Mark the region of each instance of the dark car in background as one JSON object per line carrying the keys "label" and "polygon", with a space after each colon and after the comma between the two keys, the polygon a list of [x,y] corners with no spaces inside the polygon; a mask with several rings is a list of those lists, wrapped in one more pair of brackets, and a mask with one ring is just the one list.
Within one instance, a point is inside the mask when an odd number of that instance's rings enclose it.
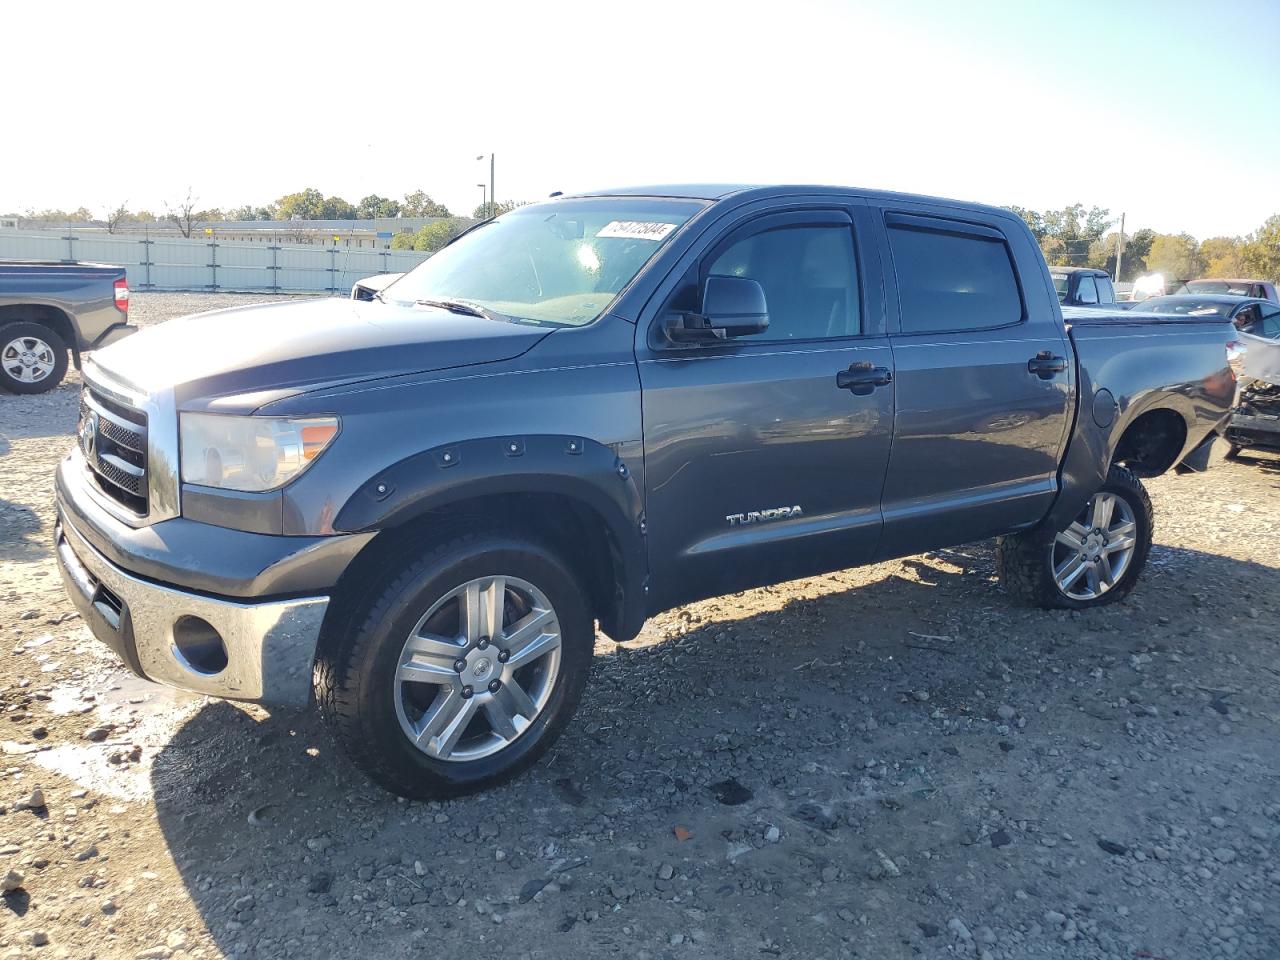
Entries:
{"label": "dark car in background", "polygon": [[1129,310],[1137,315],[1150,313],[1210,319],[1215,318],[1230,320],[1239,329],[1280,315],[1280,304],[1257,298],[1223,295],[1169,295],[1150,298],[1135,305]]}
{"label": "dark car in background", "polygon": [[1274,283],[1264,281],[1244,279],[1206,279],[1188,280],[1179,286],[1174,294],[1211,295],[1226,295],[1268,300],[1272,302],[1280,302],[1280,293]]}
{"label": "dark car in background", "polygon": [[63,380],[70,361],[79,369],[83,353],[108,345],[137,331],[128,324],[128,289],[126,267],[86,262],[0,261],[0,387],[14,393],[31,394],[50,391]]}
{"label": "dark car in background", "polygon": [[1050,266],[1050,271],[1059,303],[1063,306],[1096,307],[1114,308],[1116,304],[1114,287],[1110,276],[1105,271],[1095,268]]}

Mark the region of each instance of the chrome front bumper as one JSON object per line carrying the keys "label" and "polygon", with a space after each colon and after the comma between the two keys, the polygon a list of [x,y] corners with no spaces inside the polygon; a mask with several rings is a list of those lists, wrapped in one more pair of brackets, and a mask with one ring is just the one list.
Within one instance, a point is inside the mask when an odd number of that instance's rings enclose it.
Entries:
{"label": "chrome front bumper", "polygon": [[[135,577],[108,560],[69,524],[60,510],[55,533],[58,564],[68,594],[95,636],[114,650],[131,669],[150,680],[209,696],[284,706],[306,706],[311,694],[313,660],[329,597],[319,596],[256,603],[217,598],[177,589]],[[186,618],[198,618],[218,633],[226,664],[217,670],[202,669],[182,652],[174,627]]]}

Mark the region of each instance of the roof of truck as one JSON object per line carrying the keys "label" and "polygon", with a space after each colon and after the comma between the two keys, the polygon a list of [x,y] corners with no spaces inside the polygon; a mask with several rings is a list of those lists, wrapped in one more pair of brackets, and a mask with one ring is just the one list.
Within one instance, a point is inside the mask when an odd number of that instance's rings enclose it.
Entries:
{"label": "roof of truck", "polygon": [[1109,276],[1106,271],[1097,268],[1072,266],[1049,266],[1050,275],[1060,275],[1080,273],[1086,273],[1098,276]]}
{"label": "roof of truck", "polygon": [[717,201],[741,194],[759,193],[764,196],[771,194],[794,195],[852,194],[881,201],[906,203],[921,202],[984,211],[1016,219],[1017,215],[1008,209],[970,201],[881,190],[835,185],[802,184],[694,183],[631,186],[566,193],[551,198],[627,196]]}

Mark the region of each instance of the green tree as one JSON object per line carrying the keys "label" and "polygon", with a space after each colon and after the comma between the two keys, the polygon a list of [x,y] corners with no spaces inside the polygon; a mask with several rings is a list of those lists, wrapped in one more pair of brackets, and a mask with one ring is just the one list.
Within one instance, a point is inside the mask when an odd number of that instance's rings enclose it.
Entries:
{"label": "green tree", "polygon": [[356,207],[341,197],[332,196],[325,199],[322,209],[322,219],[337,219],[354,220],[357,215]]}
{"label": "green tree", "polygon": [[228,214],[228,219],[235,221],[263,221],[275,219],[275,211],[270,207],[256,206],[249,204],[232,209]]}
{"label": "green tree", "polygon": [[1246,273],[1252,278],[1263,279],[1280,282],[1280,214],[1276,214],[1267,219],[1244,243],[1241,251]]}
{"label": "green tree", "polygon": [[1014,206],[1008,208],[1024,220],[1039,244],[1048,262],[1053,265],[1085,265],[1091,257],[1091,246],[1101,239],[1112,222],[1108,209],[1095,207],[1085,208],[1083,204],[1077,203],[1059,210],[1037,211]]}
{"label": "green tree", "polygon": [[487,201],[473,209],[472,218],[478,220],[483,220],[502,215],[524,204],[514,201],[507,201],[495,204],[491,201]]}
{"label": "green tree", "polygon": [[1200,275],[1203,266],[1198,245],[1192,236],[1185,234],[1162,234],[1155,236],[1145,262],[1149,271],[1162,274],[1169,281],[1182,281],[1195,278]]}
{"label": "green tree", "polygon": [[300,219],[320,219],[324,217],[325,199],[321,191],[314,188],[306,188],[299,192],[286,195],[278,199],[274,205],[279,219],[283,220]]}
{"label": "green tree", "polygon": [[455,220],[451,218],[439,220],[423,226],[415,235],[413,247],[415,251],[435,252],[442,248],[461,232],[462,226]]}
{"label": "green tree", "polygon": [[399,215],[401,207],[398,201],[372,194],[360,200],[356,207],[357,217],[362,219],[385,218],[392,218]]}
{"label": "green tree", "polygon": [[413,250],[416,238],[415,234],[407,232],[396,233],[392,239],[389,247],[393,250]]}
{"label": "green tree", "polygon": [[1213,237],[1200,242],[1199,255],[1204,267],[1204,272],[1210,277],[1229,278],[1242,276],[1245,270],[1242,240],[1238,238],[1224,237]]}
{"label": "green tree", "polygon": [[422,189],[405,195],[400,214],[407,217],[443,217],[447,218],[452,216],[447,207],[434,201]]}

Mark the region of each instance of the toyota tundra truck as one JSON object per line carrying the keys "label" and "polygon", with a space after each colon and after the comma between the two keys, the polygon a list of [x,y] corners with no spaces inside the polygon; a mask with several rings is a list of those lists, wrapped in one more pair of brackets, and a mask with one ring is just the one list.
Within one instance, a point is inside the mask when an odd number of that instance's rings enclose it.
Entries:
{"label": "toyota tundra truck", "polygon": [[136,332],[137,328],[128,323],[129,292],[125,267],[97,263],[0,260],[0,388],[19,394],[43,393],[53,389],[62,381],[71,362],[79,369],[85,353],[108,345]]}
{"label": "toyota tundra truck", "polygon": [[1027,226],[1008,211],[968,203],[830,187],[676,186],[559,196],[481,223],[369,299],[312,300],[216,311],[167,323],[98,353],[86,363],[77,442],[56,472],[56,550],[67,592],[91,629],[139,677],[208,695],[294,708],[314,702],[353,762],[382,786],[409,798],[475,791],[519,773],[546,751],[573,714],[590,671],[596,627],[620,643],[635,637],[650,615],[694,600],[996,536],[999,573],[1011,597],[1046,608],[1085,609],[1120,600],[1134,588],[1152,546],[1153,510],[1141,480],[1175,469],[1203,469],[1235,394],[1228,321],[1083,310],[1065,320],[1050,273]]}

